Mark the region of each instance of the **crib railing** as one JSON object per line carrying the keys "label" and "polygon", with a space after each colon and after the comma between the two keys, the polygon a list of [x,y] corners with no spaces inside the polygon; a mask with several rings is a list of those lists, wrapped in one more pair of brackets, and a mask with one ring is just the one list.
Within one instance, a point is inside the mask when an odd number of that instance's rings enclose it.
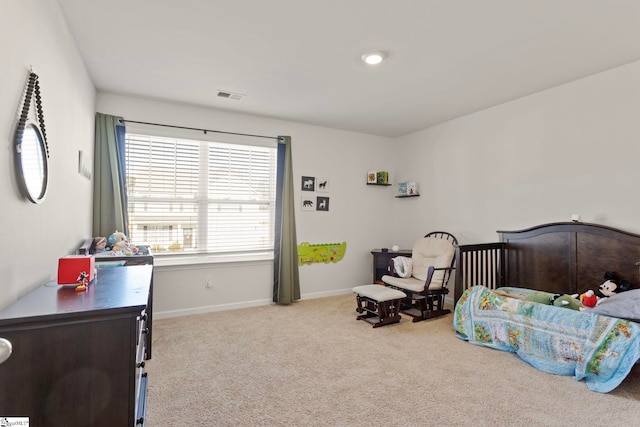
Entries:
{"label": "crib railing", "polygon": [[505,281],[505,243],[499,242],[482,244],[456,245],[455,291],[454,296],[456,303],[465,290],[475,285],[483,285],[491,289],[495,289],[504,285]]}

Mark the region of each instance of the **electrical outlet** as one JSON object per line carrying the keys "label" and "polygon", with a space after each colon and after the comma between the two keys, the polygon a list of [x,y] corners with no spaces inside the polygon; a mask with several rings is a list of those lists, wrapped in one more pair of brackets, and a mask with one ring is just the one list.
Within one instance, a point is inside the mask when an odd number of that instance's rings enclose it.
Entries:
{"label": "electrical outlet", "polygon": [[210,276],[207,276],[205,279],[205,288],[207,289],[211,289],[213,288],[213,284],[212,279]]}

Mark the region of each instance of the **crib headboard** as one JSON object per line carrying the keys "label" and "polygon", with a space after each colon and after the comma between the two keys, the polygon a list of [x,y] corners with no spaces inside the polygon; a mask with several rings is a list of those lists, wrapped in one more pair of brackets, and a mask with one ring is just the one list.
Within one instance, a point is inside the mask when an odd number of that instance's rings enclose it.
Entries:
{"label": "crib headboard", "polygon": [[640,270],[636,263],[640,262],[640,235],[597,224],[569,222],[561,222],[541,225],[517,231],[498,231],[499,242],[475,245],[461,245],[457,246],[456,263],[455,302],[459,298],[464,290],[479,283],[493,289],[502,286],[514,286],[542,290],[555,293],[571,294],[584,292],[589,289],[596,289],[604,280],[604,272],[609,271],[615,272],[620,278],[627,280],[636,288],[640,287]]}

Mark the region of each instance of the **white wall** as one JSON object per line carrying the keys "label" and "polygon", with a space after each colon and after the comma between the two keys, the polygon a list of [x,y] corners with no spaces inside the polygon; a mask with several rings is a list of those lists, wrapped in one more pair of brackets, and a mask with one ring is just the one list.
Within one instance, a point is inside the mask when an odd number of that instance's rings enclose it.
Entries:
{"label": "white wall", "polygon": [[[336,263],[306,265],[300,266],[300,274],[302,298],[308,298],[350,292],[352,287],[371,282],[372,258],[370,251],[375,248],[392,245],[391,208],[393,200],[393,187],[374,187],[366,185],[366,173],[370,170],[393,170],[394,145],[391,139],[294,123],[163,102],[101,93],[97,97],[97,112],[123,116],[125,120],[149,122],[243,133],[276,136],[289,134],[292,138],[296,202],[301,199],[300,176],[328,177],[330,181],[330,212],[302,211],[298,208],[296,219],[298,242],[320,243],[347,242],[347,250],[344,259]],[[159,317],[247,306],[266,304],[271,301],[273,268],[270,262],[215,264],[184,267],[156,267],[154,275],[154,310]],[[183,138],[201,138],[201,133],[184,131]],[[176,135],[176,131],[155,127],[154,131]],[[213,285],[211,289],[205,288],[206,278],[211,278]]]}
{"label": "white wall", "polygon": [[439,228],[452,231],[463,244],[497,240],[496,230],[520,229],[549,222],[569,221],[573,213],[581,215],[583,221],[603,224],[640,234],[640,169],[640,61],[627,65],[479,112],[400,138],[397,142],[409,153],[402,160],[406,173],[398,178],[419,181],[422,197],[394,204],[394,224],[398,225],[394,233],[400,241],[407,241],[419,230]]}
{"label": "white wall", "polygon": [[[82,149],[92,158],[94,111],[120,115],[127,119],[268,135],[291,135],[293,139],[294,175],[325,176],[331,180],[331,212],[299,212],[297,216],[298,240],[314,243],[347,241],[347,254],[341,262],[300,267],[303,298],[348,292],[353,286],[370,282],[372,248],[396,244],[409,249],[417,236],[437,228],[452,231],[464,243],[496,240],[496,229],[519,229],[546,222],[569,220],[572,213],[580,214],[585,221],[606,224],[640,234],[637,160],[640,156],[640,63],[634,63],[423,130],[396,140],[175,104],[104,94],[96,95],[56,3],[44,0],[7,0],[0,3],[0,94],[0,135],[6,147],[0,153],[4,173],[0,175],[3,226],[0,236],[1,309],[42,282],[55,278],[58,257],[73,252],[83,238],[91,234],[91,182],[77,173],[77,152]],[[160,315],[169,315],[269,303],[271,294],[271,263],[257,262],[200,266],[191,268],[157,268],[155,276],[155,309]],[[45,202],[37,206],[21,198],[14,175],[12,143],[21,96],[29,65],[40,75],[50,149],[50,189]],[[395,200],[393,187],[365,186],[367,170],[389,169],[392,181],[417,180],[422,197]],[[211,277],[214,287],[208,291],[204,285],[206,277]]]}
{"label": "white wall", "polygon": [[[58,258],[73,252],[91,231],[91,181],[78,174],[78,151],[83,150],[92,160],[93,156],[95,90],[79,57],[76,47],[56,2],[47,0],[2,0],[0,5],[0,140],[3,148],[0,152],[0,197],[2,201],[0,239],[0,309],[39,285],[56,277]],[[43,203],[37,205],[29,202],[20,194],[15,174],[13,140],[24,88],[30,66],[39,77],[47,136],[51,155],[49,161],[49,190]]]}

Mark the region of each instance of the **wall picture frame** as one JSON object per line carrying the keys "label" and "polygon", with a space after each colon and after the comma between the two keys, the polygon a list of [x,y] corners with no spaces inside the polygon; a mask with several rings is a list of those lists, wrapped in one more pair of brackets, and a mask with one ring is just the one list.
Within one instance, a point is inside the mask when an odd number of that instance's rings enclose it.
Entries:
{"label": "wall picture frame", "polygon": [[316,180],[316,191],[319,192],[329,192],[330,186],[330,182],[328,178],[324,177],[318,177]]}
{"label": "wall picture frame", "polygon": [[315,211],[316,207],[315,208],[316,204],[315,201],[312,197],[308,197],[302,196],[301,199],[301,204],[300,206],[302,211]]}
{"label": "wall picture frame", "polygon": [[316,210],[319,211],[329,211],[329,197],[324,197],[318,196],[316,202]]}
{"label": "wall picture frame", "polygon": [[315,177],[306,176],[302,176],[301,179],[301,190],[304,191],[315,191]]}
{"label": "wall picture frame", "polygon": [[418,187],[416,182],[415,181],[411,181],[406,183],[407,185],[406,189],[407,191],[407,196],[416,196],[419,194],[418,191]]}
{"label": "wall picture frame", "polygon": [[398,189],[397,194],[399,197],[403,197],[407,196],[407,182],[402,182],[398,183]]}

